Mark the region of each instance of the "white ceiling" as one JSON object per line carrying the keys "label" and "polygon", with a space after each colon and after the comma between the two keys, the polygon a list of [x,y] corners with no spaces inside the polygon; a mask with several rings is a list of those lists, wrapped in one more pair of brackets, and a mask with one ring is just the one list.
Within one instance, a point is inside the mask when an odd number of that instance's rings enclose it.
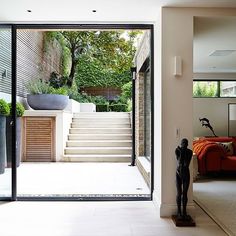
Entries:
{"label": "white ceiling", "polygon": [[[124,22],[135,21],[139,22],[148,21],[154,21],[157,16],[157,9],[161,6],[190,7],[236,7],[236,0],[1,0],[0,9],[0,22],[49,22],[86,22]],[[95,13],[91,12],[94,8],[98,11]],[[31,13],[27,12],[28,8],[33,11]]]}
{"label": "white ceiling", "polygon": [[[236,73],[236,51],[232,50],[236,50],[236,17],[227,17],[213,18],[201,17],[199,18],[195,18],[194,29],[194,48],[193,52],[194,58],[194,72],[203,73]],[[217,50],[220,50],[221,53],[224,50],[231,50],[233,51],[228,55],[216,56],[208,56],[213,52]]]}

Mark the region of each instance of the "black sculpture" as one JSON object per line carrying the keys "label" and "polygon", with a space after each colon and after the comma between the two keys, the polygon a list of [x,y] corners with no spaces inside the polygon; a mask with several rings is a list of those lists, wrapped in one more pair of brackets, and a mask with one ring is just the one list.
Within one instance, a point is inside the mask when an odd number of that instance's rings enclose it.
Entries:
{"label": "black sculpture", "polygon": [[[189,167],[191,160],[193,151],[187,148],[188,144],[188,140],[185,138],[181,140],[181,146],[176,148],[175,152],[177,161],[176,177],[176,181],[177,193],[176,200],[178,209],[177,210],[177,219],[180,220],[189,220],[190,218],[191,217],[187,215],[186,209],[188,200],[187,195],[188,190],[190,181],[190,176]],[[183,211],[181,211],[181,199],[182,201]]]}
{"label": "black sculpture", "polygon": [[215,137],[217,137],[217,136],[214,131],[213,128],[210,123],[208,119],[206,118],[199,118],[199,122],[200,121],[202,126],[206,126],[205,127],[210,129]]}

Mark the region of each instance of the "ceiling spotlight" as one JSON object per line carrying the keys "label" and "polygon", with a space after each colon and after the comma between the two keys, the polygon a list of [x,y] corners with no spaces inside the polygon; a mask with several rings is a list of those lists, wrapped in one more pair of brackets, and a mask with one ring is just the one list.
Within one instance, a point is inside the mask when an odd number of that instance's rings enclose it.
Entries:
{"label": "ceiling spotlight", "polygon": [[96,13],[98,11],[94,9],[94,10],[91,11],[94,13]]}
{"label": "ceiling spotlight", "polygon": [[30,13],[33,11],[29,9],[26,11]]}

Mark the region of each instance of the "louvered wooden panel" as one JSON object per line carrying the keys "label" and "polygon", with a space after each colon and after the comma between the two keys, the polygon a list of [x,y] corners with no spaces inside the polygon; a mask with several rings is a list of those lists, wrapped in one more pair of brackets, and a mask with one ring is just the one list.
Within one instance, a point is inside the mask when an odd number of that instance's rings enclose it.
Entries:
{"label": "louvered wooden panel", "polygon": [[[29,80],[40,78],[49,78],[52,71],[59,73],[62,71],[62,63],[61,59],[62,49],[59,43],[54,42],[48,45],[46,51],[44,43],[44,32],[40,31],[36,31],[21,29],[17,31],[17,95],[22,97],[26,97],[27,93],[25,86]],[[0,91],[11,95],[11,30],[6,28],[0,30],[0,76],[7,69],[7,78],[4,79],[0,78]]]}
{"label": "louvered wooden panel", "polygon": [[54,137],[54,133],[55,119],[52,117],[25,117],[24,120],[24,145],[23,160],[26,161],[53,161],[55,160],[54,156],[55,150]]}
{"label": "louvered wooden panel", "polygon": [[30,80],[38,78],[44,78],[46,79],[50,77],[51,72],[55,71],[59,74],[62,69],[61,55],[62,51],[61,46],[57,43],[50,43],[45,48],[44,41],[44,32],[24,29],[19,29],[21,30],[17,30],[17,95],[20,96],[26,97],[27,91],[24,85]]}
{"label": "louvered wooden panel", "polygon": [[8,28],[0,29],[0,30],[0,76],[6,69],[7,73],[7,77],[4,79],[1,78],[3,77],[0,77],[0,92],[4,92],[10,94],[11,92],[11,30]]}

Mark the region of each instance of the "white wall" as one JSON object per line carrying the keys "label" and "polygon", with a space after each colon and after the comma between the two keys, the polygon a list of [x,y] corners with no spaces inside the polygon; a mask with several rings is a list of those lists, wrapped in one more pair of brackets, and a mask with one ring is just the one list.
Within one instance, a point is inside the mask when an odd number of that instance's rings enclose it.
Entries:
{"label": "white wall", "polygon": [[96,112],[96,105],[92,103],[80,103],[80,112]]}
{"label": "white wall", "polygon": [[[155,155],[154,167],[155,171],[154,180],[154,200],[160,208],[160,216],[169,216],[176,212],[176,195],[175,176],[176,164],[174,150],[179,143],[181,138],[186,137],[189,141],[191,149],[193,134],[193,105],[192,94],[193,62],[193,34],[194,16],[236,16],[236,9],[190,8],[163,8],[155,28],[157,36],[155,40],[155,99],[155,143],[154,147]],[[183,63],[182,67],[183,71],[182,76],[178,78],[173,76],[174,56],[181,56]],[[192,190],[192,183],[190,184],[188,195],[189,197],[189,208],[194,209]],[[180,137],[176,137],[176,128],[180,129]]]}
{"label": "white wall", "polygon": [[209,119],[212,126],[217,136],[228,136],[228,104],[231,103],[236,103],[236,98],[194,98],[193,101],[193,136],[196,137],[207,136],[211,136],[212,132],[208,129],[204,127],[202,127],[200,121],[199,123],[199,118],[201,118],[205,117]]}
{"label": "white wall", "polygon": [[236,17],[226,17],[198,17],[194,22],[194,72],[206,72],[211,73],[223,72],[227,73],[232,72],[236,73],[236,55],[235,53],[225,56],[220,57],[218,56],[208,56],[216,50],[221,50],[236,49],[236,40],[235,42],[236,34],[236,27],[235,29],[236,21]]}
{"label": "white wall", "polygon": [[[176,173],[175,149],[180,142],[181,138],[187,137],[191,144],[192,138],[192,82],[192,62],[193,58],[192,53],[193,25],[192,15],[186,14],[186,11],[182,9],[168,8],[163,8],[161,20],[162,20],[161,29],[156,28],[161,32],[161,55],[162,60],[156,57],[156,61],[161,62],[161,72],[159,81],[161,77],[162,98],[161,105],[162,105],[160,113],[162,117],[161,132],[161,156],[156,156],[155,166],[161,166],[161,172],[155,174],[155,193],[161,190],[161,194],[158,194],[154,197],[160,208],[160,216],[169,216],[176,212],[176,202],[175,171]],[[175,77],[173,74],[175,56],[181,56],[183,63],[183,75],[180,77]],[[192,203],[192,185],[190,185],[189,198],[190,206]],[[180,129],[180,135],[176,137],[176,129]],[[155,121],[159,119],[160,115],[155,119]],[[160,148],[160,144],[156,145],[156,147]]]}

